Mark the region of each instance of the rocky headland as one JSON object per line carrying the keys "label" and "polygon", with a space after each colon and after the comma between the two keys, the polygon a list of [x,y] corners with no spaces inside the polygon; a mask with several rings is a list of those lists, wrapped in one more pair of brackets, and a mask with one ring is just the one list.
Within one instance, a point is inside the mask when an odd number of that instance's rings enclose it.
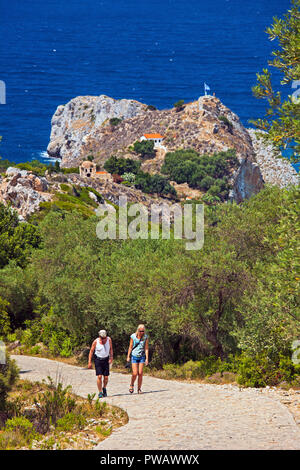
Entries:
{"label": "rocky headland", "polygon": [[[276,184],[280,181],[280,185],[296,184],[298,178],[296,172],[288,162],[277,159],[272,148],[267,146],[256,137],[255,131],[244,127],[237,116],[215,96],[202,96],[196,101],[185,104],[178,112],[178,108],[159,110],[133,100],[115,100],[104,95],[97,97],[77,97],[65,105],[58,107],[52,119],[52,127],[48,153],[52,157],[60,158],[62,167],[71,167],[75,166],[92,154],[96,163],[103,166],[104,162],[112,155],[134,158],[138,158],[132,151],[131,145],[145,133],[159,133],[164,136],[163,149],[158,150],[155,158],[143,162],[142,169],[151,173],[159,172],[164,159],[165,152],[183,148],[192,148],[201,154],[209,154],[234,148],[240,163],[239,169],[232,172],[231,182],[233,187],[232,196],[238,203],[261,190],[265,183]],[[111,117],[121,119],[117,125],[111,125]]]}
{"label": "rocky headland", "polygon": [[[51,135],[47,151],[50,156],[60,159],[62,168],[76,167],[90,155],[94,156],[94,161],[101,169],[107,159],[113,155],[134,159],[140,158],[133,150],[132,145],[145,133],[159,133],[164,136],[163,145],[157,149],[155,157],[142,161],[142,170],[151,173],[159,173],[167,151],[191,148],[202,154],[210,154],[234,148],[239,162],[238,168],[232,168],[230,179],[232,186],[231,199],[240,202],[259,192],[266,183],[283,187],[298,184],[298,175],[288,161],[278,157],[274,148],[264,142],[254,129],[246,129],[235,114],[214,96],[202,96],[196,101],[184,104],[182,108],[175,108],[160,110],[137,101],[124,99],[118,100],[103,95],[97,96],[78,96],[65,105],[59,105],[51,121]],[[0,176],[0,201],[9,204],[17,210],[21,219],[26,218],[39,209],[39,203],[55,200],[55,193],[61,192],[60,183],[94,188],[108,201],[117,203],[120,195],[126,195],[130,202],[142,202],[147,206],[156,201],[168,201],[168,199],[147,195],[132,187],[130,188],[113,182],[81,177],[77,174],[47,174],[41,178],[31,172],[9,167],[5,175]],[[171,182],[176,189],[180,199],[191,198],[200,199],[202,195],[201,191],[189,187],[187,183],[179,184]]]}

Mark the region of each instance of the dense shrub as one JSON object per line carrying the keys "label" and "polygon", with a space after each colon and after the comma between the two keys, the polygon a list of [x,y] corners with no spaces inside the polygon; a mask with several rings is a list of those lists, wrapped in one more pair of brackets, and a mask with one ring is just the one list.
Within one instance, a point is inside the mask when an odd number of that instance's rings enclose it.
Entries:
{"label": "dense shrub", "polygon": [[205,358],[199,361],[194,361],[190,360],[182,365],[174,364],[164,364],[162,376],[168,378],[193,379],[207,379],[212,378],[212,382],[216,379],[221,378],[227,374],[232,380],[245,387],[261,387],[278,385],[282,382],[286,382],[291,385],[298,382],[300,378],[300,365],[293,364],[290,357],[281,355],[276,360],[272,360],[266,355],[247,356],[246,354],[236,355],[237,356],[230,355],[226,360],[222,360],[213,356]]}
{"label": "dense shrub", "polygon": [[155,155],[154,142],[151,140],[144,140],[142,141],[136,141],[133,146],[133,150],[143,158],[153,158]]}
{"label": "dense shrub", "polygon": [[24,446],[30,446],[33,440],[37,438],[38,434],[35,430],[33,425],[27,418],[23,417],[13,417],[15,418],[8,419],[0,435],[0,450],[6,450],[23,447]]}
{"label": "dense shrub", "polygon": [[125,173],[130,173],[137,174],[140,168],[141,164],[141,162],[128,158],[117,158],[116,156],[112,156],[105,162],[104,166],[105,170],[112,174],[115,174],[122,175]]}
{"label": "dense shrub", "polygon": [[161,169],[162,173],[167,175],[170,180],[174,180],[178,183],[183,183],[187,182],[191,187],[206,191],[211,195],[219,197],[223,202],[228,196],[230,187],[228,183],[228,179],[231,169],[237,167],[238,161],[234,150],[230,150],[212,155],[199,155],[194,149],[187,149],[171,152],[167,152],[163,165]]}
{"label": "dense shrub", "polygon": [[6,409],[8,392],[9,392],[16,381],[18,377],[18,369],[15,362],[6,354],[6,364],[0,364],[0,423],[1,421],[1,414],[5,413]]}
{"label": "dense shrub", "polygon": [[87,422],[86,418],[83,416],[79,414],[77,414],[73,412],[70,412],[61,418],[57,420],[56,425],[56,429],[59,431],[68,432],[73,430],[82,429],[84,428]]}
{"label": "dense shrub", "polygon": [[292,384],[300,375],[300,366],[293,364],[290,357],[286,357],[281,355],[275,360],[273,360],[265,354],[257,355],[253,357],[243,354],[239,361],[237,381],[240,384],[247,387],[263,387],[267,385],[276,385],[284,381]]}
{"label": "dense shrub", "polygon": [[111,118],[109,121],[110,125],[114,127],[116,127],[120,122],[121,124],[122,120],[121,118],[114,117],[116,118]]}
{"label": "dense shrub", "polygon": [[136,177],[134,182],[134,186],[139,189],[146,193],[152,193],[150,194],[156,193],[160,195],[169,195],[176,196],[177,194],[175,189],[169,182],[166,178],[158,174],[152,175],[148,173],[140,172],[136,175]]}

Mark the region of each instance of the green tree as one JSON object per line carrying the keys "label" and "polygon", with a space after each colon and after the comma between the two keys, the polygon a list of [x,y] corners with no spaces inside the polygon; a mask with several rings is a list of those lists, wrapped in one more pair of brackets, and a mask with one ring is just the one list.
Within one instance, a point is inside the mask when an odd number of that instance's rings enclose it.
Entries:
{"label": "green tree", "polygon": [[32,249],[38,247],[41,242],[40,232],[38,228],[28,223],[19,223],[17,213],[9,207],[4,206],[4,204],[0,203],[0,269],[4,267],[10,260],[15,260],[20,266],[24,266]]}
{"label": "green tree", "polygon": [[140,168],[141,164],[141,162],[128,158],[117,158],[116,156],[112,156],[105,162],[104,166],[105,170],[112,174],[115,174],[122,175],[125,173],[132,173],[137,174]]}
{"label": "green tree", "polygon": [[9,304],[6,300],[3,300],[0,296],[0,339],[5,339],[5,338],[10,331],[10,321],[9,316],[7,312],[7,308]]}
{"label": "green tree", "polygon": [[[294,153],[293,157],[294,161],[299,161],[300,139],[300,99],[290,95],[284,102],[281,97],[281,92],[273,89],[271,72],[266,68],[262,72],[257,74],[258,84],[253,87],[253,93],[257,98],[266,100],[268,104],[265,118],[251,121],[258,129],[265,131],[264,138],[280,150],[290,148]],[[296,81],[300,79],[300,11],[299,13],[300,0],[293,0],[290,10],[285,14],[283,18],[274,18],[273,23],[266,31],[271,41],[278,39],[279,48],[272,53],[275,58],[271,61],[269,61],[269,65],[280,71],[283,76],[281,82],[282,85],[291,84],[292,81]]]}
{"label": "green tree", "polygon": [[136,141],[133,146],[134,151],[138,154],[143,158],[154,158],[155,154],[154,146],[154,142],[151,140],[145,140],[143,141]]}

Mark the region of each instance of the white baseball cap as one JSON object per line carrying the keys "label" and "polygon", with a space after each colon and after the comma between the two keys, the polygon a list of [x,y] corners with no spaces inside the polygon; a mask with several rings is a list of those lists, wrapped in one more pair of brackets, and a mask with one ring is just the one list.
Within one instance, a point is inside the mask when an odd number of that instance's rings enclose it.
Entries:
{"label": "white baseball cap", "polygon": [[104,338],[108,335],[107,334],[106,330],[100,330],[98,333],[100,337]]}

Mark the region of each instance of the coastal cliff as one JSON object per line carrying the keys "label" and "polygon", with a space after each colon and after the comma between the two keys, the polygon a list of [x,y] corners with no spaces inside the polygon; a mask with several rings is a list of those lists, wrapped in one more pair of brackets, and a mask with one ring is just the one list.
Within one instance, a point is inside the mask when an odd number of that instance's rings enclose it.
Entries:
{"label": "coastal cliff", "polygon": [[[131,100],[116,100],[102,95],[98,97],[78,97],[72,100],[64,106],[59,106],[54,115],[51,122],[52,127],[49,145],[47,149],[49,156],[60,158],[62,167],[69,167],[76,166],[89,155],[93,155],[97,163],[103,163],[112,155],[122,156],[128,154],[128,148],[146,132],[156,132],[164,135],[164,146],[170,151],[180,148],[193,148],[201,154],[222,151],[231,148],[235,148],[239,159],[253,158],[253,150],[250,137],[237,115],[222,104],[218,98],[211,96],[203,96],[197,101],[185,104],[181,110],[174,108],[163,110],[153,110],[153,107]],[[119,118],[120,122],[116,125],[111,125],[111,118]]]}
{"label": "coastal cliff", "polygon": [[[137,140],[146,132],[158,132],[164,136],[164,151],[158,150],[156,158],[144,161],[142,165],[143,170],[153,173],[159,173],[163,162],[165,151],[173,151],[182,148],[191,148],[202,154],[210,154],[234,148],[240,164],[239,168],[232,173],[233,197],[239,202],[261,190],[264,184],[263,178],[255,158],[255,153],[250,135],[241,123],[237,115],[228,108],[215,96],[202,96],[196,101],[182,105],[181,109],[175,108],[160,110],[132,100],[116,100],[103,95],[97,97],[78,97],[72,100],[64,106],[59,106],[52,119],[52,127],[50,141],[47,151],[51,157],[61,158],[61,167],[73,167],[78,165],[90,155],[94,156],[94,161],[102,167],[111,155],[122,157],[138,158],[132,153],[131,146]],[[111,123],[111,118],[118,118],[116,126]]]}

